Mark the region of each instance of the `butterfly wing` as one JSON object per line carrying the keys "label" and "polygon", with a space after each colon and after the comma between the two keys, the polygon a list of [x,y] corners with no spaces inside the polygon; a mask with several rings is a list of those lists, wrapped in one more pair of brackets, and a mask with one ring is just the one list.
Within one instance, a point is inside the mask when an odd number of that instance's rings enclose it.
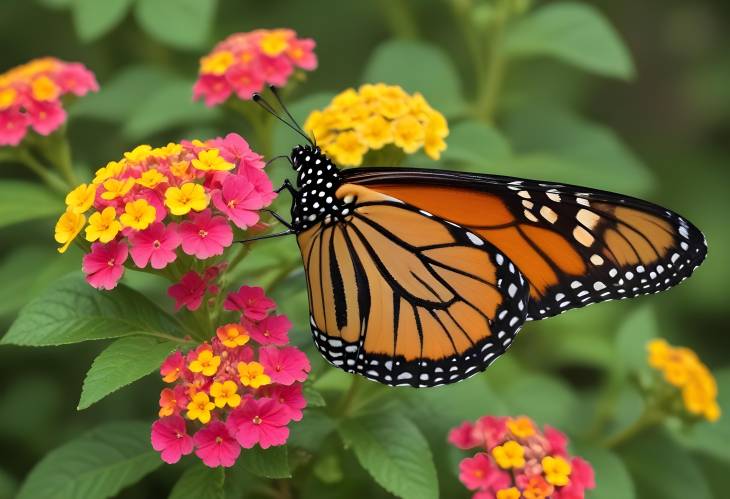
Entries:
{"label": "butterfly wing", "polygon": [[489,243],[467,230],[393,198],[360,186],[346,184],[337,189],[336,196],[347,201],[349,214],[344,222],[316,225],[297,235],[308,284],[312,328],[316,346],[328,361],[338,367],[390,385],[432,386],[455,382],[482,371],[509,346],[525,319],[528,291],[527,283],[513,264]]}
{"label": "butterfly wing", "polygon": [[360,168],[342,171],[347,181],[396,198],[470,230],[491,243],[515,263],[530,284],[530,302],[528,308],[528,320],[543,319],[571,309],[606,300],[626,298],[662,291],[687,278],[706,256],[706,242],[700,231],[676,213],[639,199],[582,187],[547,183],[510,177],[423,169]]}

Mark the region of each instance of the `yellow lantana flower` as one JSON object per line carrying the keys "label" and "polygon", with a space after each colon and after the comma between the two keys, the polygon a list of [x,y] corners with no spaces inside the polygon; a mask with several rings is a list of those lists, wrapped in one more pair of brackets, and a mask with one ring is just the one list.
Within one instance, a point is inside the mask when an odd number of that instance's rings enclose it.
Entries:
{"label": "yellow lantana flower", "polygon": [[210,394],[215,400],[215,405],[221,409],[227,405],[232,408],[237,407],[241,402],[241,397],[237,392],[237,386],[235,382],[230,380],[228,380],[223,383],[219,382],[214,382],[210,388]]}
{"label": "yellow lantana flower", "polygon": [[271,57],[275,57],[284,52],[288,48],[289,42],[289,36],[287,30],[273,30],[266,33],[260,40],[259,45],[263,53]]}
{"label": "yellow lantana flower", "polygon": [[154,189],[158,185],[164,182],[168,182],[168,178],[164,174],[160,173],[157,169],[151,168],[143,173],[136,181],[138,184],[150,189]]}
{"label": "yellow lantana flower", "polygon": [[237,366],[240,381],[243,386],[249,386],[255,389],[271,383],[271,377],[264,373],[264,368],[262,364],[253,361],[251,362],[239,362]]}
{"label": "yellow lantana flower", "polygon": [[515,487],[510,487],[512,488],[498,490],[496,494],[496,499],[520,499],[521,495],[520,490]]}
{"label": "yellow lantana flower", "polygon": [[205,376],[214,376],[216,373],[221,362],[221,357],[214,355],[212,351],[207,349],[205,349],[200,352],[195,360],[191,361],[188,367],[191,372],[196,373],[201,373]]}
{"label": "yellow lantana flower", "polygon": [[216,52],[204,57],[200,61],[200,72],[204,74],[210,74],[219,76],[224,74],[229,67],[235,62],[235,56],[229,51],[219,51],[221,52]]}
{"label": "yellow lantana flower", "polygon": [[674,347],[662,339],[651,340],[647,345],[649,365],[661,373],[664,381],[679,389],[684,407],[690,414],[713,422],[720,418],[721,411],[717,401],[717,386],[715,378],[707,367],[691,349],[683,347]]}
{"label": "yellow lantana flower", "polygon": [[89,218],[89,224],[85,229],[87,241],[92,242],[97,240],[102,243],[108,243],[114,239],[121,229],[121,224],[116,218],[116,210],[112,207],[107,207],[101,212],[94,212]]}
{"label": "yellow lantana flower", "polygon": [[564,486],[568,484],[572,468],[570,463],[561,457],[557,456],[547,456],[542,459],[541,463],[546,480],[551,484],[555,486]]}
{"label": "yellow lantana flower", "polygon": [[41,101],[52,101],[57,99],[60,94],[60,89],[51,79],[46,76],[40,76],[33,81],[31,85],[31,89],[34,99]]}
{"label": "yellow lantana flower", "polygon": [[234,348],[245,345],[250,340],[250,336],[247,333],[246,329],[240,324],[230,323],[217,328],[216,332],[217,336],[223,345],[229,348]]}
{"label": "yellow lantana flower", "polygon": [[134,163],[138,163],[143,161],[151,155],[152,151],[152,146],[144,144],[136,147],[131,151],[124,153],[124,158],[128,161]]}
{"label": "yellow lantana flower", "polygon": [[86,221],[86,217],[83,214],[75,213],[70,207],[59,219],[56,224],[54,237],[56,241],[63,245],[57,249],[59,253],[64,253],[68,248],[70,244],[76,237],[83,227]]}
{"label": "yellow lantana flower", "polygon": [[510,440],[506,442],[501,446],[497,446],[492,449],[492,455],[499,466],[504,469],[514,468],[516,469],[525,467],[525,460],[524,455],[525,451],[524,447],[515,441]]}
{"label": "yellow lantana flower", "polygon": [[325,109],[313,111],[305,121],[304,129],[313,135],[319,145],[338,163],[345,166],[355,166],[361,164],[364,156],[369,150],[377,150],[389,144],[393,144],[409,154],[422,148],[429,157],[437,160],[446,146],[445,138],[449,133],[446,119],[438,112],[432,109],[420,93],[409,95],[401,87],[379,83],[362,85],[358,90],[348,89],[335,96]]}
{"label": "yellow lantana flower", "polygon": [[368,149],[367,145],[361,141],[357,134],[353,131],[348,131],[338,135],[336,140],[330,147],[329,152],[333,157],[337,158],[337,161],[343,164],[355,166],[359,166],[362,162],[363,157]]}
{"label": "yellow lantana flower", "polygon": [[169,187],[165,192],[165,204],[173,215],[184,215],[192,211],[202,211],[209,205],[209,199],[205,193],[203,186],[195,183],[186,183],[179,187]]}
{"label": "yellow lantana flower", "polygon": [[105,181],[122,173],[126,167],[124,162],[109,161],[106,166],[99,169],[95,172],[95,177],[92,184],[101,184],[105,182]]}
{"label": "yellow lantana flower", "polygon": [[103,186],[106,190],[101,195],[102,199],[109,200],[114,200],[127,194],[135,184],[135,179],[131,178],[128,178],[121,180],[115,178],[111,178],[103,182]]}
{"label": "yellow lantana flower", "polygon": [[187,417],[191,420],[199,420],[201,423],[206,424],[211,420],[211,411],[215,409],[215,403],[211,402],[208,395],[203,392],[198,392],[193,395],[192,399],[187,406]]}
{"label": "yellow lantana flower", "polygon": [[206,171],[227,171],[235,168],[235,165],[227,161],[220,156],[220,150],[213,148],[206,150],[200,151],[197,158],[192,160],[192,165],[199,170]]}
{"label": "yellow lantana flower", "polygon": [[125,204],[125,212],[120,217],[120,221],[124,226],[139,230],[144,230],[155,221],[156,215],[156,211],[155,207],[151,205],[144,199],[139,199]]}
{"label": "yellow lantana flower", "polygon": [[80,184],[80,185],[68,193],[65,199],[66,206],[75,213],[84,213],[90,208],[94,201],[96,192],[97,186],[93,184]]}
{"label": "yellow lantana flower", "polygon": [[535,434],[535,429],[531,419],[523,416],[513,419],[509,419],[506,424],[510,432],[514,435],[519,438],[526,438],[531,436]]}
{"label": "yellow lantana flower", "polygon": [[13,88],[6,88],[0,91],[0,110],[4,110],[14,104],[17,97],[17,91]]}

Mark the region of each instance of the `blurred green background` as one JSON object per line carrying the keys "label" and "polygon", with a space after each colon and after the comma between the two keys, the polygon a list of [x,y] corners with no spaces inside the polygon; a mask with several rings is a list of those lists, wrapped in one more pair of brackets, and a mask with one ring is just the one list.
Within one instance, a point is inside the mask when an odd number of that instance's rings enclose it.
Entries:
{"label": "blurred green background", "polygon": [[[563,47],[523,46],[506,65],[492,124],[469,114],[482,81],[469,48],[469,34],[488,30],[493,20],[493,3],[467,0],[371,1],[351,2],[275,0],[269,2],[221,0],[1,0],[0,5],[0,72],[44,54],[83,63],[96,73],[102,91],[71,104],[69,131],[76,166],[82,177],[140,143],[159,145],[184,138],[208,138],[236,130],[246,137],[247,127],[238,117],[190,101],[199,58],[230,32],[285,26],[316,40],[320,66],[287,97],[299,120],[338,92],[366,81],[403,84],[410,91],[420,90],[449,120],[452,133],[441,166],[570,182],[641,196],[679,211],[704,231],[709,243],[709,258],[690,281],[662,295],[582,309],[540,324],[528,324],[508,355],[485,374],[453,387],[424,391],[397,390],[398,411],[407,413],[426,435],[436,462],[442,497],[468,497],[456,478],[456,454],[445,445],[446,430],[460,421],[486,414],[525,414],[569,433],[576,452],[595,464],[599,487],[589,498],[727,498],[730,458],[730,346],[727,341],[730,237],[726,216],[730,211],[730,3],[719,0],[623,0],[584,2],[600,11],[616,31],[575,18],[553,34],[574,36],[578,46],[603,29],[613,44],[582,47],[596,56],[579,58]],[[12,497],[28,471],[50,450],[102,422],[126,419],[152,420],[156,412],[160,383],[154,375],[82,412],[76,411],[82,379],[103,344],[91,342],[55,349],[0,348],[0,497]],[[673,427],[648,432],[610,452],[595,444],[599,438],[628,425],[641,411],[641,401],[626,373],[645,362],[644,342],[656,334],[695,349],[717,376],[725,415],[716,425],[701,423],[689,432]],[[56,254],[52,233],[61,199],[46,201],[46,217],[0,226],[0,326],[4,332],[20,307],[58,277],[80,267],[80,253]],[[314,461],[297,477],[300,497],[389,497],[332,438],[316,439],[317,423],[314,416],[299,441]],[[299,256],[294,240],[260,243],[241,280],[260,285],[279,278],[282,268],[295,268]],[[312,359],[301,273],[295,270],[275,292],[295,321],[297,344],[306,345]],[[161,467],[119,497],[166,497],[182,467]],[[38,180],[21,165],[0,163],[0,218],[24,209],[22,201],[10,196],[8,179]],[[333,400],[347,377],[328,372],[317,384]],[[297,137],[281,127],[274,140],[276,154],[286,153]],[[158,282],[131,274],[125,282],[163,296]],[[426,165],[426,156],[415,155],[407,163]],[[278,180],[288,173],[282,168],[272,173]],[[536,9],[558,2],[541,2]]]}

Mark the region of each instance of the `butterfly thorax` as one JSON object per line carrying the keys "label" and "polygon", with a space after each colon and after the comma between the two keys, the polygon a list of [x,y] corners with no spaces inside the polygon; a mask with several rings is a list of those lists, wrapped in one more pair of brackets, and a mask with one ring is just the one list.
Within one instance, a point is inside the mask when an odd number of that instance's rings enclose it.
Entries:
{"label": "butterfly thorax", "polygon": [[293,166],[297,173],[296,183],[297,191],[294,196],[291,212],[294,229],[299,233],[319,223],[330,224],[340,221],[345,213],[344,203],[338,199],[335,193],[342,183],[342,179],[339,170],[329,157],[323,153],[319,147],[305,146],[297,146],[292,151],[290,156]]}

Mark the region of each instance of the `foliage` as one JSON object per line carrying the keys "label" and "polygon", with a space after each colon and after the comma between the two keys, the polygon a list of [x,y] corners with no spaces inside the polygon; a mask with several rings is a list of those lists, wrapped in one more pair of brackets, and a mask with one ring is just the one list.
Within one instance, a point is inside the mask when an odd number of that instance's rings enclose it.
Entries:
{"label": "foliage", "polygon": [[[468,497],[457,479],[459,455],[447,445],[446,434],[456,424],[485,415],[528,415],[538,423],[557,426],[571,437],[571,453],[585,458],[595,469],[597,486],[586,498],[717,497],[729,487],[730,375],[724,331],[729,317],[725,303],[730,267],[722,256],[730,250],[726,224],[727,144],[728,33],[718,26],[726,7],[715,0],[643,10],[624,0],[612,3],[511,0],[451,0],[319,3],[286,1],[269,7],[258,2],[219,2],[215,0],[35,0],[5,9],[3,71],[41,54],[81,61],[97,74],[101,91],[68,103],[68,137],[75,156],[72,170],[41,153],[63,157],[53,142],[36,144],[32,158],[0,147],[0,318],[4,327],[0,363],[5,382],[0,391],[2,457],[0,461],[0,497],[40,498],[169,497]],[[299,139],[283,126],[259,122],[254,108],[208,107],[191,99],[199,58],[230,33],[271,26],[291,27],[317,42],[318,69],[286,87],[285,100],[300,123],[346,88],[382,82],[420,93],[448,120],[447,148],[436,162],[419,153],[404,158],[404,164],[486,172],[586,185],[646,197],[677,209],[706,230],[712,257],[691,281],[664,295],[580,310],[540,324],[529,323],[510,352],[484,374],[454,386],[424,391],[390,389],[353,379],[326,366],[312,346],[308,328],[307,299],[294,241],[260,241],[231,279],[265,286],[295,324],[290,338],[309,355],[313,372],[303,388],[309,404],[286,446],[246,451],[233,469],[209,469],[191,457],[165,467],[149,444],[149,424],[157,409],[159,381],[146,378],[188,332],[172,314],[165,281],[145,273],[129,271],[115,291],[99,293],[83,281],[75,248],[60,257],[53,249],[53,222],[64,206],[60,191],[73,177],[90,178],[97,168],[139,143],[157,144],[238,132],[269,157],[285,153]],[[646,361],[646,341],[659,336],[693,348],[716,374],[722,418],[714,424],[672,416],[660,425],[641,425],[647,382],[653,374]],[[268,167],[275,185],[291,173],[284,161]],[[287,197],[273,207],[286,214]],[[48,172],[39,171],[37,161],[47,162]]]}

